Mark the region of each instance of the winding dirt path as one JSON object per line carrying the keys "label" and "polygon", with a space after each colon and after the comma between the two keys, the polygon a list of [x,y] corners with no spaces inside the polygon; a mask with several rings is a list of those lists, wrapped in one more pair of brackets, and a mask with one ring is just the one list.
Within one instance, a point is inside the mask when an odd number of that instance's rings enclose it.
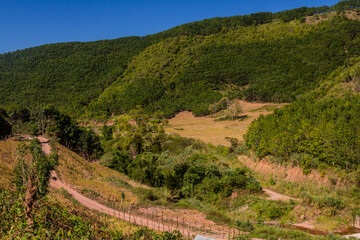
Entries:
{"label": "winding dirt path", "polygon": [[266,199],[273,200],[289,201],[292,200],[298,200],[300,199],[293,198],[289,196],[284,195],[273,191],[272,190],[263,188],[263,191],[270,196]]}
{"label": "winding dirt path", "polygon": [[[196,230],[189,224],[180,224],[175,222],[169,223],[171,222],[158,221],[142,216],[131,214],[131,210],[121,211],[116,210],[108,207],[93,200],[88,198],[74,190],[71,186],[61,181],[54,170],[51,173],[50,186],[56,189],[64,189],[77,201],[84,206],[90,209],[98,211],[115,217],[136,225],[145,226],[151,229],[163,232],[167,231],[170,232],[177,230],[182,233],[184,237],[189,237],[200,235],[211,238],[219,239],[227,239],[231,236],[237,235],[239,234],[238,230],[230,229],[226,228],[223,232],[216,232],[214,228],[213,231],[197,229]],[[46,155],[51,154],[50,140],[44,137],[38,137],[43,151]]]}

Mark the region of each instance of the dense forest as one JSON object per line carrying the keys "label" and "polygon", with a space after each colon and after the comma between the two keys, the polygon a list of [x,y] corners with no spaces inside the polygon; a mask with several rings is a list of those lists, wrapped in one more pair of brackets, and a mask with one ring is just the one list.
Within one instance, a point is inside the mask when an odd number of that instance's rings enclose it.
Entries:
{"label": "dense forest", "polygon": [[[309,66],[310,69],[316,69],[312,64],[320,60],[324,66],[317,75],[311,70],[305,72],[302,84],[313,84],[317,78],[323,77],[346,58],[356,53],[356,31],[357,27],[355,23],[337,23],[333,29],[328,30],[323,26],[311,31],[305,36],[296,33],[291,36],[273,36],[263,41],[256,40],[257,34],[252,38],[244,35],[258,30],[255,26],[266,26],[274,22],[286,23],[296,19],[300,22],[304,22],[306,16],[356,8],[360,5],[359,1],[342,1],[331,7],[301,8],[275,13],[256,13],[250,15],[208,19],[179,26],[156,34],[143,37],[130,37],[85,43],[77,42],[50,44],[3,54],[0,55],[0,103],[11,111],[24,107],[30,109],[41,103],[45,105],[51,103],[70,114],[78,117],[88,110],[91,114],[86,116],[97,116],[104,117],[131,109],[138,105],[143,105],[148,112],[160,110],[169,115],[182,110],[189,109],[200,115],[206,113],[209,104],[218,100],[222,96],[219,91],[223,84],[232,85],[230,95],[243,97],[250,100],[283,101],[292,101],[301,91],[295,91],[293,86],[276,91],[272,88],[280,82],[283,86],[292,81],[283,83],[287,78],[294,79],[298,74],[296,70],[298,59],[288,66],[289,62],[286,56],[282,59],[277,59],[276,64],[281,66],[277,69],[267,64],[275,59],[266,56],[261,65],[256,62],[262,55],[280,54],[299,49],[293,56],[304,50],[318,51],[302,60],[301,66]],[[190,58],[179,66],[170,63],[161,63],[163,70],[158,72],[159,76],[142,77],[142,75],[129,77],[127,73],[142,59],[141,54],[145,49],[166,46],[174,40],[179,43],[166,51],[176,56],[178,50],[186,53]],[[337,33],[340,28],[345,28],[330,40],[322,39],[314,40],[323,28],[326,34]],[[268,70],[274,78],[265,80],[271,82],[267,88],[262,89],[259,81]],[[117,91],[116,86],[120,84],[124,88],[131,89],[131,85],[141,93],[139,97],[133,98],[134,91]],[[143,88],[144,82],[147,87],[154,86],[155,94],[150,96]],[[239,94],[238,89],[248,84],[253,87]],[[114,82],[117,82],[98,100],[99,95]],[[255,57],[238,69],[252,53]],[[157,66],[148,65],[144,71],[149,71]],[[344,46],[349,49],[346,57],[342,51]],[[309,48],[307,41],[320,47]],[[209,66],[214,66],[214,71],[207,73]],[[323,50],[330,47],[331,51],[328,55]],[[328,58],[335,59],[334,63],[326,62]],[[151,59],[159,63],[166,55],[159,59]],[[195,48],[190,47],[193,41],[197,42]],[[242,37],[247,38],[247,43],[240,41]],[[317,53],[319,59],[313,59]],[[184,60],[179,56],[178,62]],[[268,95],[264,92],[272,90]],[[173,104],[167,108],[169,102]],[[281,48],[282,44],[288,47]],[[253,75],[248,74],[254,70]],[[282,77],[278,82],[277,77]],[[181,71],[177,72],[178,66]],[[168,68],[168,64],[173,68]],[[200,92],[200,96],[195,96]],[[265,69],[262,73],[261,68]]]}

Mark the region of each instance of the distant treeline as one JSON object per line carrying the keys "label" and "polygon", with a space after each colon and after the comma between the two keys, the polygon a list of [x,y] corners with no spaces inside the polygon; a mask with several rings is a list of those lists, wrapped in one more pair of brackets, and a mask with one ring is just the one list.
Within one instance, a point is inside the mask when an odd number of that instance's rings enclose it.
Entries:
{"label": "distant treeline", "polygon": [[307,16],[335,11],[340,11],[354,9],[360,7],[360,0],[346,0],[340,2],[333,6],[311,7],[303,7],[275,13],[267,12],[261,12],[248,15],[227,17],[220,18],[222,17],[213,18],[181,25],[166,31],[156,34],[165,38],[172,37],[179,35],[187,35],[191,36],[200,35],[209,35],[218,33],[222,31],[238,28],[240,26],[248,26],[262,24],[271,22],[274,20],[278,19],[286,22],[297,19],[301,19]]}

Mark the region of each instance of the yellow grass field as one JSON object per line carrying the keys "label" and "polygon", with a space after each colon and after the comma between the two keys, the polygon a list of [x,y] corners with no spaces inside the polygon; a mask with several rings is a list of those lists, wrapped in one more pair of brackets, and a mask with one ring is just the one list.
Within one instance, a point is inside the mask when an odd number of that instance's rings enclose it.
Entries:
{"label": "yellow grass field", "polygon": [[14,178],[14,174],[13,172],[16,162],[17,157],[17,153],[16,149],[18,145],[18,142],[11,141],[7,140],[9,141],[0,141],[0,185],[5,188],[7,189],[11,187],[12,186],[12,182]]}
{"label": "yellow grass field", "polygon": [[170,134],[175,133],[185,137],[200,139],[202,141],[216,145],[230,145],[225,139],[225,137],[229,137],[238,138],[239,140],[243,140],[243,136],[252,121],[261,115],[266,115],[272,113],[275,108],[279,108],[287,104],[261,103],[251,103],[243,101],[239,101],[241,107],[244,112],[239,115],[243,116],[247,115],[247,118],[241,121],[238,120],[234,121],[216,121],[212,116],[196,117],[190,112],[182,112],[178,114],[173,118],[169,120],[169,124],[166,128],[166,132]]}

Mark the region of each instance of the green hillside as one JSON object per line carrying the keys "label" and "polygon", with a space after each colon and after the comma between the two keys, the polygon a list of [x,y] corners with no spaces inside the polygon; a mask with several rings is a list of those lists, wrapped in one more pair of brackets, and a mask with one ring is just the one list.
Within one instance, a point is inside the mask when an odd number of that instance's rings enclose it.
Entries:
{"label": "green hillside", "polygon": [[355,171],[359,169],[360,165],[359,159],[360,153],[360,121],[359,117],[360,107],[360,60],[357,58],[347,61],[345,66],[341,67],[335,71],[322,83],[320,87],[305,95],[297,101],[281,109],[277,109],[275,113],[258,119],[252,123],[245,137],[246,143],[248,147],[254,150],[259,157],[274,156],[281,162],[289,162],[295,165],[300,166],[308,173],[313,169],[317,169],[324,170],[328,168],[341,169],[348,171]]}
{"label": "green hillside", "polygon": [[132,56],[136,54],[151,43],[146,38],[132,37],[119,39],[85,43],[79,43],[79,42],[54,44],[46,45],[5,54],[0,56],[0,87],[1,103],[6,106],[15,106],[19,105],[28,107],[32,107],[40,103],[52,103],[74,113],[81,111],[81,107],[85,105],[92,99],[96,97],[123,72]]}
{"label": "green hillside", "polygon": [[166,39],[157,44],[151,46],[134,58],[122,76],[114,83],[96,100],[90,103],[88,110],[95,116],[107,116],[122,113],[141,105],[149,112],[162,111],[168,116],[183,110],[190,110],[199,115],[208,114],[209,103],[214,103],[224,96],[243,98],[250,101],[292,102],[300,95],[317,87],[321,80],[337,68],[343,65],[346,59],[359,55],[359,36],[360,22],[338,15],[332,15],[329,20],[314,24],[303,23],[299,20],[288,22],[277,21],[267,24],[245,27],[240,27],[235,30],[204,36],[182,36]]}
{"label": "green hillside", "polygon": [[[256,13],[250,15],[208,19],[179,26],[160,33],[143,37],[131,37],[83,43],[77,42],[51,44],[17,51],[0,55],[0,103],[11,110],[20,107],[34,108],[38,104],[54,104],[74,116],[78,116],[84,113],[84,107],[92,101],[90,108],[92,115],[108,115],[131,108],[136,104],[147,106],[151,102],[157,103],[148,111],[160,109],[170,114],[184,109],[192,109],[199,114],[206,112],[207,105],[215,101],[222,95],[217,91],[223,83],[235,84],[240,87],[261,78],[267,69],[259,65],[250,77],[249,73],[254,69],[244,70],[250,65],[257,65],[257,58],[263,51],[267,54],[276,53],[279,49],[281,44],[289,44],[289,49],[294,46],[293,40],[300,37],[299,33],[294,34],[293,39],[288,36],[282,40],[275,36],[276,40],[262,42],[247,35],[248,44],[233,39],[239,37],[239,32],[243,31],[250,35],[256,30],[255,26],[278,21],[287,22],[297,19],[303,22],[306,16],[334,11],[340,11],[360,7],[360,1],[342,1],[333,7],[305,8],[300,8],[277,13]],[[178,66],[167,63],[173,69],[166,69],[170,72],[158,71],[158,76],[149,74],[157,66],[152,66],[147,63],[137,63],[148,50],[144,54],[142,51],[148,47],[155,50],[158,46],[173,47],[171,55],[181,66],[180,72],[174,71]],[[135,67],[146,66],[142,71],[152,78],[144,84],[149,87],[162,85],[160,90],[156,90],[154,96],[148,96],[144,92],[140,98],[132,98],[134,90],[126,96],[116,90],[120,86],[124,88],[123,79],[127,79],[126,83],[134,84],[135,89],[143,87],[142,75],[138,76],[134,75],[130,77],[131,73],[138,74],[140,70],[128,69],[129,62],[141,52],[131,65]],[[279,94],[274,91],[266,96],[255,97],[256,91],[249,90],[246,97],[252,100],[269,100],[285,101],[292,100],[298,93],[290,86],[290,94]],[[324,68],[315,77],[324,75],[340,64],[346,57],[337,52],[334,56],[335,63],[326,63]],[[110,92],[116,91],[110,98],[101,96],[99,101],[95,100],[101,93],[115,81],[117,82],[103,95],[108,96]],[[297,75],[291,70],[297,66],[289,66],[288,69],[279,69],[276,73],[282,75],[290,71],[290,75]],[[190,55],[186,62],[182,62],[183,58],[177,54],[177,48],[183,49],[184,54]],[[119,107],[118,97],[131,97],[127,99],[128,105]],[[167,59],[166,53],[158,59],[154,59],[156,55],[148,57],[161,65],[161,59]],[[254,59],[243,66],[247,54],[255,54]],[[315,75],[311,73],[306,73],[306,83]],[[179,100],[174,101],[178,94],[182,95],[186,91],[186,95]],[[167,109],[168,101],[177,103]],[[158,98],[165,90],[167,94],[162,99]],[[193,98],[201,90],[200,99]],[[169,83],[170,74],[174,79],[173,83]],[[350,46],[349,55],[355,54]],[[349,43],[349,39],[344,37],[344,43]],[[199,105],[199,109],[194,109],[193,104]],[[209,66],[215,66],[208,74]],[[189,47],[193,40],[196,46]],[[317,34],[321,34],[321,29],[317,29]],[[351,35],[351,30],[343,30]],[[255,53],[245,53],[255,49]],[[264,59],[264,61],[271,61],[274,59]],[[337,31],[337,29],[328,30],[324,31]],[[319,49],[319,55],[324,53]],[[175,41],[186,42],[180,44]],[[188,101],[195,101],[190,105]],[[324,43],[320,41],[319,46]],[[305,43],[301,46],[306,47]]]}

